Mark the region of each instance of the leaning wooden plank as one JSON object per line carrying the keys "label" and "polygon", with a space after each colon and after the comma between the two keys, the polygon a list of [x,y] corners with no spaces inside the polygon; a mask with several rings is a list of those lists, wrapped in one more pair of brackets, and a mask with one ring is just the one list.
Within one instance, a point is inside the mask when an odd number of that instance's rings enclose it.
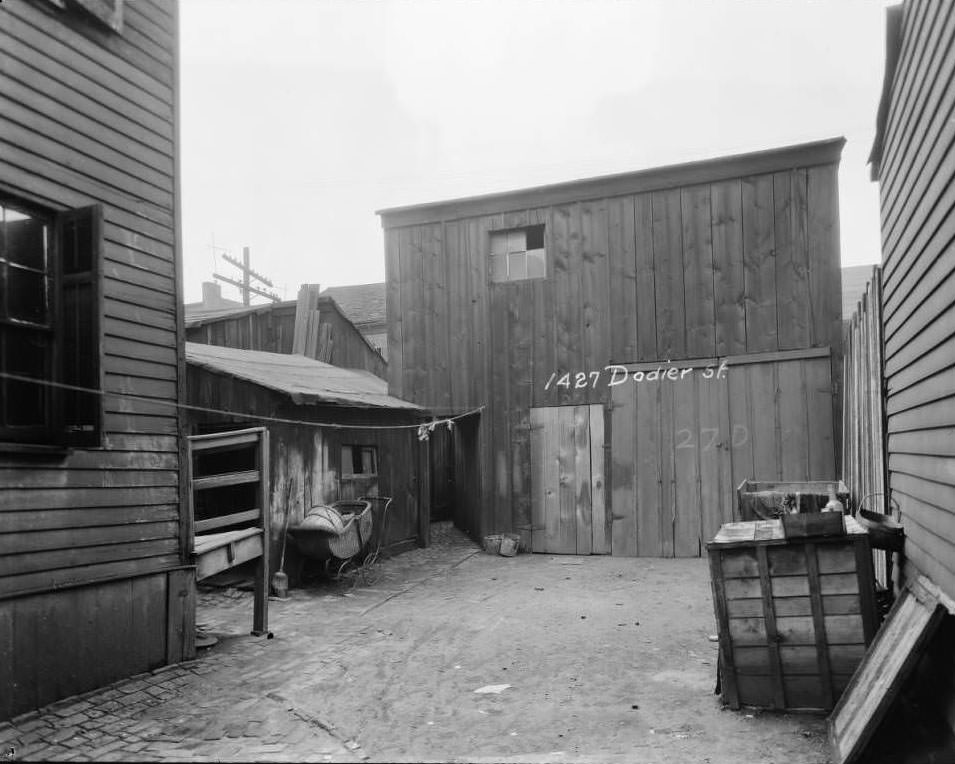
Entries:
{"label": "leaning wooden plank", "polygon": [[554,553],[560,550],[560,531],[561,495],[560,491],[561,473],[559,407],[547,407],[539,410],[543,426],[542,433],[543,447],[542,452],[543,462],[541,478],[544,524],[543,538],[541,551]]}
{"label": "leaning wooden plank", "polygon": [[835,764],[849,764],[860,759],[868,742],[897,696],[904,682],[914,668],[922,651],[936,631],[945,614],[945,608],[940,605],[937,596],[925,579],[918,578],[900,596],[828,720],[829,738]]}
{"label": "leaning wooden plank", "polygon": [[546,454],[545,427],[546,409],[530,408],[530,469],[531,513],[531,552],[546,552],[544,545],[546,522],[545,510],[546,472],[545,468]]}

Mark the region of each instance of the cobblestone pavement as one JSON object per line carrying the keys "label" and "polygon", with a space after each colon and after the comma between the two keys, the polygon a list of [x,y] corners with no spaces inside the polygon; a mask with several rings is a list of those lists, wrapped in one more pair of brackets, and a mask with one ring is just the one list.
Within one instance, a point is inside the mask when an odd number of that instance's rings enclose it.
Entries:
{"label": "cobblestone pavement", "polygon": [[234,589],[200,591],[196,621],[220,640],[195,661],[136,677],[0,725],[0,760],[262,761],[555,762],[631,764],[739,764],[824,764],[828,759],[823,718],[725,711],[714,693],[716,646],[709,638],[715,628],[705,559],[667,560],[529,555],[506,558],[484,554],[461,534],[444,524],[432,526],[433,547],[409,551],[349,578],[294,589],[288,599],[269,601],[271,639],[251,636],[252,594]]}
{"label": "cobblestone pavement", "polygon": [[477,547],[453,530],[437,528],[437,545],[387,560],[363,575],[373,585],[362,588],[347,580],[306,591],[296,589],[289,600],[270,600],[270,625],[275,639],[247,636],[251,621],[251,594],[235,590],[200,593],[197,617],[206,630],[219,636],[219,643],[210,650],[200,650],[198,660],[158,669],[55,704],[0,725],[0,760],[41,761],[361,761],[367,758],[360,745],[325,720],[290,702],[282,693],[282,685],[294,676],[300,682],[328,660],[304,662],[295,640],[325,602],[355,601],[341,613],[352,617],[385,602],[433,574],[435,566],[449,566],[475,553]]}

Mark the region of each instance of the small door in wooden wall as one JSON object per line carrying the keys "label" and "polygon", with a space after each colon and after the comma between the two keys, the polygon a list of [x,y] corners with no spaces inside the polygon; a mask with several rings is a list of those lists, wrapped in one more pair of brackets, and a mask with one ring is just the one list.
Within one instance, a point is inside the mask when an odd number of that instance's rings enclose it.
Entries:
{"label": "small door in wooden wall", "polygon": [[534,408],[530,410],[531,448],[532,552],[567,554],[610,554],[609,516],[606,511],[604,480],[604,410],[602,405],[578,405]]}

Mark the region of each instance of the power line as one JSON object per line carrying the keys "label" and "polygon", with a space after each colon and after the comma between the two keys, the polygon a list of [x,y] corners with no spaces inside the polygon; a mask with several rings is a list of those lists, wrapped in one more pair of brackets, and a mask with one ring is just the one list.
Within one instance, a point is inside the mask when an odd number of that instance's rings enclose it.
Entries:
{"label": "power line", "polygon": [[260,415],[201,406],[128,393],[114,392],[29,377],[6,372],[0,372],[0,378],[25,383],[30,383],[49,387],[102,396],[110,396],[170,407],[176,409],[236,417],[249,420],[323,428],[377,430],[391,430],[414,429],[418,431],[420,439],[441,424],[451,427],[456,420],[484,411],[484,405],[454,416],[431,420],[422,424],[392,425],[360,425],[320,422]]}

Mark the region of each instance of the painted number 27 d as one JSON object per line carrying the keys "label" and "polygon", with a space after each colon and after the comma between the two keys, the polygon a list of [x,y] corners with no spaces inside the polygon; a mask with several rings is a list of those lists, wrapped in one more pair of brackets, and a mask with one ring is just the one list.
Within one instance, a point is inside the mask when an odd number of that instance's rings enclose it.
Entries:
{"label": "painted number 27 d", "polygon": [[[678,449],[688,449],[699,448],[704,451],[726,445],[720,440],[720,428],[700,428],[698,439],[693,429],[681,428],[676,431],[674,447]],[[741,447],[749,441],[749,432],[747,426],[737,424],[732,427],[732,447]]]}

